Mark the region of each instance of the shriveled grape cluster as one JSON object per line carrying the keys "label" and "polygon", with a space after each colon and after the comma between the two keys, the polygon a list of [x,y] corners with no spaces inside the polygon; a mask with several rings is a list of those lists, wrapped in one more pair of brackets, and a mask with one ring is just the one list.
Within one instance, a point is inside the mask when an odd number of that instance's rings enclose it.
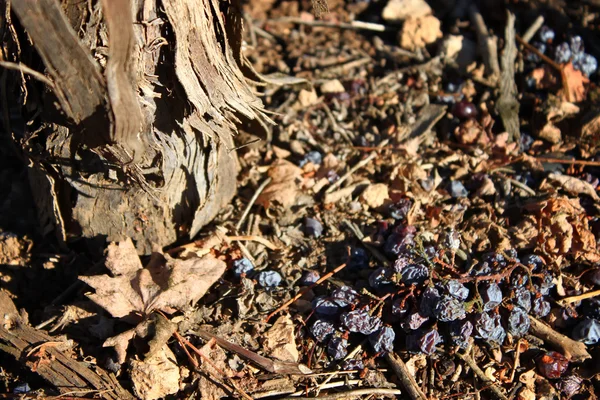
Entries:
{"label": "shriveled grape cluster", "polygon": [[548,273],[541,258],[532,254],[519,255],[513,250],[466,256],[462,251],[462,259],[456,256],[461,247],[461,236],[454,230],[438,235],[439,240],[428,242],[418,235],[415,226],[399,225],[393,228],[380,229],[381,249],[392,262],[387,266],[383,266],[361,247],[353,248],[348,261],[347,272],[363,278],[355,281],[352,288],[347,286],[336,288],[327,295],[313,299],[313,313],[308,324],[310,333],[315,340],[327,347],[328,354],[334,360],[341,360],[347,356],[350,342],[363,343],[361,339],[367,337],[372,355],[380,355],[395,348],[428,354],[434,353],[439,345],[467,347],[471,337],[494,346],[501,345],[509,334],[516,338],[525,335],[530,327],[530,315],[544,318],[550,311],[551,307],[547,297],[554,284],[552,275]]}

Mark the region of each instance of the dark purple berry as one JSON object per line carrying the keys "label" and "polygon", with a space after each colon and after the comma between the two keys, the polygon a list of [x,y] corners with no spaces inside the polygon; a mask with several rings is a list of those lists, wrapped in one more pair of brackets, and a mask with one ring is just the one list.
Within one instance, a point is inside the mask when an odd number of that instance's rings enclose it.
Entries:
{"label": "dark purple berry", "polygon": [[247,274],[254,269],[254,267],[250,260],[246,258],[241,258],[233,261],[232,269],[235,276],[239,277],[243,274]]}
{"label": "dark purple berry", "polygon": [[321,165],[322,164],[322,160],[323,158],[320,152],[316,151],[312,151],[308,153],[307,153],[301,161],[300,160],[299,166],[302,167],[308,163],[312,163],[317,165]]}
{"label": "dark purple berry", "polygon": [[503,299],[502,292],[498,284],[492,282],[480,285],[479,290],[480,295],[483,302],[484,307],[484,311],[489,311],[495,308],[501,304]]}
{"label": "dark purple berry", "polygon": [[568,360],[561,354],[557,352],[553,351],[549,351],[537,360],[537,366],[539,371],[541,375],[549,379],[557,379],[561,377],[568,368]]}
{"label": "dark purple berry", "polygon": [[305,220],[305,234],[309,236],[311,236],[317,238],[321,236],[323,232],[323,227],[321,223],[317,220],[313,218],[308,218],[308,216]]}
{"label": "dark purple berry", "polygon": [[475,336],[481,339],[501,344],[503,343],[506,336],[506,333],[500,322],[500,316],[497,314],[491,315],[487,313],[480,313],[475,316],[474,321],[475,322],[474,326]]}
{"label": "dark purple berry", "polygon": [[574,56],[578,54],[583,53],[585,49],[584,46],[583,39],[579,36],[575,36],[571,37],[569,42],[569,46],[573,55]]}
{"label": "dark purple berry", "polygon": [[397,220],[401,220],[405,219],[412,206],[412,201],[409,199],[400,199],[398,202],[394,203],[389,206],[389,212],[391,217]]}
{"label": "dark purple berry", "polygon": [[572,53],[569,44],[565,42],[564,42],[560,44],[555,48],[555,55],[554,59],[558,64],[566,63],[571,59],[572,55]]}
{"label": "dark purple berry", "polygon": [[429,318],[423,315],[418,312],[412,312],[406,319],[406,320],[401,323],[402,328],[406,330],[406,331],[415,330],[419,329],[423,324],[429,320]]}
{"label": "dark purple berry", "polygon": [[441,342],[441,338],[438,331],[435,329],[429,329],[424,332],[407,336],[407,347],[409,350],[418,351],[428,355],[433,354],[435,351],[436,345]]}
{"label": "dark purple berry", "polygon": [[454,105],[453,109],[452,114],[458,118],[465,120],[475,118],[477,115],[477,107],[473,103],[463,100]]}
{"label": "dark purple berry", "polygon": [[412,226],[407,226],[398,229],[389,236],[388,237],[384,246],[384,251],[393,258],[408,250],[408,249],[414,245],[414,237],[416,232],[416,228]]}
{"label": "dark purple berry", "polygon": [[551,310],[551,306],[549,302],[544,300],[542,297],[538,297],[533,300],[533,302],[532,313],[537,317],[544,317],[549,314]]}
{"label": "dark purple berry", "polygon": [[547,273],[545,275],[544,273],[542,278],[534,278],[535,280],[534,286],[538,291],[540,294],[545,295],[549,295],[550,291],[555,285],[553,281],[553,277],[551,274]]}
{"label": "dark purple berry", "polygon": [[446,292],[457,299],[463,301],[467,300],[469,293],[469,289],[463,285],[463,284],[456,280],[451,280],[446,283],[445,288]]}
{"label": "dark purple berry", "polygon": [[401,275],[402,275],[401,280],[406,284],[410,285],[423,283],[429,276],[429,270],[426,265],[420,264],[411,264],[403,269]]}
{"label": "dark purple berry", "polygon": [[347,349],[348,343],[346,339],[338,337],[333,337],[329,342],[327,349],[329,356],[335,360],[339,360],[345,357],[348,353]]}
{"label": "dark purple berry", "polygon": [[560,379],[556,384],[556,388],[560,391],[564,398],[570,398],[577,394],[581,393],[581,386],[583,379],[575,375],[570,375]]}
{"label": "dark purple berry", "polygon": [[585,319],[575,326],[573,330],[572,337],[573,339],[584,343],[588,345],[594,345],[600,342],[600,322],[594,319]]}
{"label": "dark purple berry", "polygon": [[310,332],[313,336],[318,342],[323,342],[333,334],[335,330],[334,324],[328,321],[324,320],[317,319],[310,328]]}
{"label": "dark purple berry", "polygon": [[305,271],[299,282],[299,284],[305,286],[309,286],[317,282],[320,278],[320,274],[316,271]]}
{"label": "dark purple berry", "polygon": [[513,299],[513,303],[522,308],[527,312],[531,311],[531,293],[526,287],[520,287],[515,290]]}
{"label": "dark purple berry", "polygon": [[589,318],[600,320],[600,299],[595,298],[586,299],[582,300],[581,304],[579,307],[579,312],[580,316],[584,317]]}
{"label": "dark purple berry", "polygon": [[317,314],[330,316],[335,315],[339,312],[339,307],[337,303],[327,298],[321,297],[317,297],[312,303],[313,308]]}
{"label": "dark purple berry", "polygon": [[433,317],[435,314],[435,308],[441,297],[438,290],[433,287],[427,287],[421,295],[420,299],[419,308],[419,312],[424,316],[429,317]]}
{"label": "dark purple berry", "polygon": [[434,313],[436,318],[441,322],[448,322],[466,318],[466,312],[464,307],[464,303],[453,297],[449,296],[444,296],[436,305]]}
{"label": "dark purple berry", "polygon": [[400,254],[396,259],[393,264],[393,268],[396,273],[402,273],[403,269],[412,263],[412,258],[405,254]]}
{"label": "dark purple berry", "polygon": [[512,335],[518,337],[525,335],[528,331],[530,327],[530,320],[528,315],[526,311],[520,307],[516,306],[510,311],[508,319],[508,332]]}
{"label": "dark purple berry", "polygon": [[341,307],[346,307],[357,302],[359,295],[355,290],[348,286],[343,286],[334,290],[331,295],[331,299]]}
{"label": "dark purple berry", "polygon": [[461,181],[452,180],[449,185],[448,187],[448,191],[451,197],[454,198],[458,198],[467,197],[469,193]]}
{"label": "dark purple berry", "polygon": [[379,330],[369,335],[369,341],[377,353],[389,352],[393,350],[393,343],[395,338],[395,334],[394,330],[390,327],[385,326]]}
{"label": "dark purple berry", "polygon": [[538,36],[541,41],[543,42],[550,43],[554,40],[555,36],[555,32],[549,27],[545,25],[543,26],[542,26],[538,32]]}
{"label": "dark purple berry", "polygon": [[582,72],[585,76],[589,77],[597,71],[598,65],[597,59],[593,56],[586,53],[584,53],[579,56],[574,58],[573,63],[574,68]]}
{"label": "dark purple berry", "polygon": [[449,327],[450,331],[451,343],[459,346],[462,348],[466,348],[469,343],[469,339],[473,334],[473,324],[467,320],[462,321],[455,321],[451,323]]}
{"label": "dark purple berry", "polygon": [[392,304],[392,314],[396,316],[401,317],[405,316],[408,312],[409,308],[408,306],[408,302],[404,299],[396,299]]}
{"label": "dark purple berry", "polygon": [[265,288],[272,288],[277,287],[281,283],[282,277],[278,272],[270,270],[265,271],[261,271],[257,276],[257,278],[259,285]]}
{"label": "dark purple berry", "polygon": [[384,287],[393,283],[392,278],[393,273],[389,269],[384,267],[380,267],[370,274],[369,279],[369,283],[372,288],[377,289],[381,289]]}
{"label": "dark purple berry", "polygon": [[361,333],[365,335],[368,335],[379,329],[381,327],[382,323],[380,319],[374,316],[369,315],[368,311],[360,309],[344,313],[341,316],[341,322],[350,332]]}
{"label": "dark purple berry", "polygon": [[351,252],[348,267],[352,268],[363,269],[369,268],[369,256],[367,252],[364,248],[358,247],[354,247]]}

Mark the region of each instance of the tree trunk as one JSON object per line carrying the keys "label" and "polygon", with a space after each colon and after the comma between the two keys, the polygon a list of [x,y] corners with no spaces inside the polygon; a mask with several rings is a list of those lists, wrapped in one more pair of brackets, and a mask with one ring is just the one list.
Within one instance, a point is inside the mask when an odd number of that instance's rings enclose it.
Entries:
{"label": "tree trunk", "polygon": [[[179,239],[196,234],[235,195],[237,166],[232,137],[241,123],[263,130],[267,119],[243,72],[250,71],[241,52],[242,20],[238,0],[12,0],[3,14],[3,56],[1,84],[4,126],[25,151],[30,162],[30,179],[45,233],[56,231],[63,242],[70,235],[82,235],[87,238],[104,237],[112,242],[130,236],[141,253],[149,253],[153,245],[165,246]],[[11,11],[19,22],[13,22]]]}

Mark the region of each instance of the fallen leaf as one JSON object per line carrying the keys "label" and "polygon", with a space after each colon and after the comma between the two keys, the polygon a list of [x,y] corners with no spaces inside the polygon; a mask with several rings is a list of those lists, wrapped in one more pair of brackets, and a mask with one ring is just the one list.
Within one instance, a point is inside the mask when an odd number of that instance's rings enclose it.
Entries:
{"label": "fallen leaf", "polygon": [[287,361],[298,362],[299,356],[295,340],[295,331],[293,322],[287,314],[278,319],[265,335],[265,339],[263,345],[267,354],[282,361]]}
{"label": "fallen leaf", "polygon": [[288,161],[280,159],[274,162],[268,170],[268,174],[271,179],[271,181],[259,196],[256,202],[266,208],[269,208],[273,203],[277,203],[286,208],[288,208],[295,204],[297,198],[300,192],[299,186],[302,179],[302,169]]}
{"label": "fallen leaf", "polygon": [[360,198],[365,204],[371,208],[376,208],[381,206],[389,198],[388,187],[386,184],[378,183],[380,184],[372,184],[368,186],[361,194]]}
{"label": "fallen leaf", "polygon": [[589,79],[580,71],[575,69],[570,61],[569,63],[563,64],[563,70],[562,75],[566,82],[568,89],[568,93],[564,93],[564,89],[559,92],[559,95],[569,102],[580,102],[586,99],[587,89],[587,84],[589,83]]}
{"label": "fallen leaf", "polygon": [[566,175],[559,174],[555,173],[548,174],[548,181],[559,184],[562,188],[564,190],[569,193],[574,195],[585,194],[591,197],[596,201],[600,200],[600,198],[597,193],[593,186],[589,183],[578,178]]}
{"label": "fallen leaf", "polygon": [[200,368],[203,373],[200,376],[198,387],[200,394],[199,398],[206,400],[218,400],[227,397],[227,394],[219,385],[215,384],[213,377],[223,379],[222,372],[229,373],[230,369],[226,364],[227,356],[223,349],[213,343],[209,342],[200,349],[200,351],[210,362],[203,358],[200,359]]}
{"label": "fallen leaf", "polygon": [[159,255],[152,258],[150,264],[143,269],[141,263],[134,260],[137,254],[130,238],[123,242],[109,245],[106,265],[114,276],[101,275],[79,278],[96,290],[86,296],[110,313],[114,318],[124,318],[127,322],[140,323],[136,328],[109,339],[105,342],[104,346],[114,346],[122,363],[124,361],[128,342],[135,336],[144,336],[147,329],[147,319],[154,311],[159,310],[170,314],[176,310],[184,311],[189,307],[195,304],[222,275],[226,268],[226,264],[210,255],[199,258],[191,258],[184,260],[173,259],[167,255]]}
{"label": "fallen leaf", "polygon": [[170,394],[176,393],[179,389],[180,374],[178,365],[175,363],[176,357],[166,345],[152,357],[147,358],[143,361],[136,360],[132,360],[131,365],[130,376],[135,394],[140,398],[144,400],[152,400],[162,398]]}

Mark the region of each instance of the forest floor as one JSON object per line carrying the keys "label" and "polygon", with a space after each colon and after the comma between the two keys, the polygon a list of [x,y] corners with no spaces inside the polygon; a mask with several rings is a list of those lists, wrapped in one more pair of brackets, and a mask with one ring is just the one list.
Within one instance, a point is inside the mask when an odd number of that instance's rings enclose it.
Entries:
{"label": "forest floor", "polygon": [[[0,352],[0,393],[0,397],[50,397],[60,393],[37,373],[64,356],[96,371],[104,371],[138,398],[184,398],[339,399],[343,398],[478,399],[595,399],[599,376],[600,286],[600,118],[598,76],[600,9],[591,2],[550,0],[474,1],[329,1],[329,12],[316,19],[310,2],[252,0],[245,8],[246,41],[243,51],[266,84],[257,88],[274,123],[268,137],[255,136],[251,127],[243,128],[235,141],[240,162],[239,189],[235,199],[193,243],[179,243],[161,255],[176,273],[161,281],[155,274],[157,257],[139,259],[129,241],[111,245],[72,238],[66,252],[38,232],[35,208],[28,189],[25,166],[8,145],[0,148],[0,284],[21,311],[18,321],[53,337],[32,347],[20,361]],[[61,398],[122,397],[91,388]],[[214,260],[198,267],[189,256],[211,254]],[[7,325],[8,305],[0,305]]]}

